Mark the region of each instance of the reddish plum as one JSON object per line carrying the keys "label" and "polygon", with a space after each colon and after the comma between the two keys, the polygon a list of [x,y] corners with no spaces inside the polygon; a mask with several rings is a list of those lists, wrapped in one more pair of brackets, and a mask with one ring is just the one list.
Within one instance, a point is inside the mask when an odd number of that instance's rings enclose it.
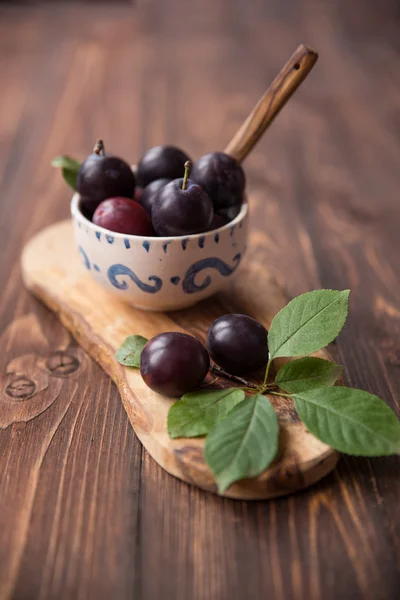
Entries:
{"label": "reddish plum", "polygon": [[120,197],[115,197],[104,200],[97,208],[93,216],[93,223],[110,231],[132,235],[145,236],[150,236],[154,235],[153,229],[150,217],[140,204],[128,198]]}

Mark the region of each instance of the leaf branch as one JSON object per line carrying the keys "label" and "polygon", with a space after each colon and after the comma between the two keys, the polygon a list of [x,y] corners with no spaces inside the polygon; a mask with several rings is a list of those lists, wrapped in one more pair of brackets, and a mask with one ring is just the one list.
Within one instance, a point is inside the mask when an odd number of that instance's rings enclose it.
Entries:
{"label": "leaf branch", "polygon": [[260,390],[260,386],[252,383],[243,378],[229,373],[217,365],[213,364],[210,367],[210,371],[216,375],[237,383],[250,389],[258,391]]}

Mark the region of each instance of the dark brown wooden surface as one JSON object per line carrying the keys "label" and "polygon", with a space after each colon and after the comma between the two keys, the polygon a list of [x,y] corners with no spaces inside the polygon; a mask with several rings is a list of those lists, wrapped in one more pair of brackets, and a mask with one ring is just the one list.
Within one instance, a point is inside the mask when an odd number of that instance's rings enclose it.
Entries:
{"label": "dark brown wooden surface", "polygon": [[134,161],[146,147],[167,141],[180,145],[195,155],[224,147],[282,65],[301,41],[320,51],[319,64],[245,163],[253,199],[252,232],[270,255],[269,267],[291,296],[319,286],[353,289],[349,322],[333,351],[344,364],[347,382],[383,396],[399,414],[400,352],[400,246],[399,239],[400,139],[400,14],[396,0],[337,2],[262,0],[143,0],[132,3],[0,5],[0,284],[1,381],[0,416],[4,425],[12,403],[21,405],[21,418],[0,431],[0,600],[95,599],[290,599],[395,600],[400,587],[399,459],[366,460],[343,458],[335,472],[311,490],[276,501],[249,503],[220,499],[175,480],[160,469],[142,449],[130,427],[117,392],[105,374],[75,344],[53,316],[22,288],[18,259],[22,244],[40,228],[67,216],[69,195],[59,175],[48,167],[52,157],[62,151],[83,157],[100,134],[114,151]]}

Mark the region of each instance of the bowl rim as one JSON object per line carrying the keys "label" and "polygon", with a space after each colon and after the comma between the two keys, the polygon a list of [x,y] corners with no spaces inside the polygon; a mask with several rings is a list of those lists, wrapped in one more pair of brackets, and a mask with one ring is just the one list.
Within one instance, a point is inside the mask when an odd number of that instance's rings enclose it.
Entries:
{"label": "bowl rim", "polygon": [[130,234],[126,234],[112,231],[95,224],[84,216],[80,209],[79,203],[80,199],[80,195],[76,193],[72,196],[71,203],[71,216],[83,223],[94,232],[98,231],[118,239],[142,242],[148,240],[157,241],[164,244],[166,241],[196,239],[213,235],[229,230],[244,220],[248,214],[248,202],[246,198],[241,206],[239,214],[231,221],[221,227],[202,233],[179,236],[165,236],[161,237],[157,236],[141,236]]}

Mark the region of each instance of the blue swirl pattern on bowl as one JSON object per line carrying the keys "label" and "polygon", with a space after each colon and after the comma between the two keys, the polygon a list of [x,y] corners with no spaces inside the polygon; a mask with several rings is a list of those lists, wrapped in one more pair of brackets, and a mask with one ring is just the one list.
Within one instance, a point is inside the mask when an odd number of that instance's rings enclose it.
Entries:
{"label": "blue swirl pattern on bowl", "polygon": [[124,300],[140,308],[158,310],[171,310],[188,306],[219,291],[234,274],[241,262],[247,243],[247,227],[248,209],[246,203],[242,208],[241,212],[235,220],[219,229],[198,235],[167,238],[147,238],[110,232],[94,225],[83,216],[79,209],[79,196],[75,195],[70,206],[78,249],[85,267],[97,281]]}

